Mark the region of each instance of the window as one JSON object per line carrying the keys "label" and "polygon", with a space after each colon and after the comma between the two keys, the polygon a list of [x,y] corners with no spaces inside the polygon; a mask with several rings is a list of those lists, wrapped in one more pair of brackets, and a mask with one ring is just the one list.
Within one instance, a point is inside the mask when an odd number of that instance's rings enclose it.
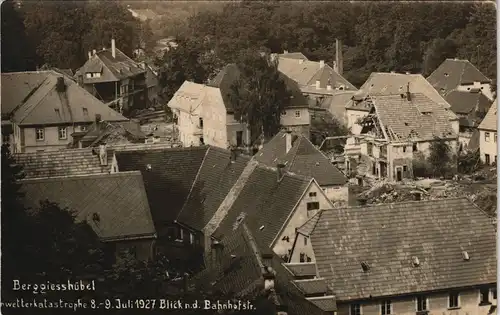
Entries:
{"label": "window", "polygon": [[423,312],[428,310],[427,299],[427,297],[425,296],[419,296],[416,301],[417,305],[416,304],[417,312]]}
{"label": "window", "polygon": [[453,292],[455,293],[450,293],[449,296],[448,307],[449,309],[454,308],[459,308],[459,293]]}
{"label": "window", "polygon": [[382,301],[381,306],[381,315],[388,315],[392,314],[392,305],[390,300],[384,300],[386,301]]}
{"label": "window", "polygon": [[10,138],[9,135],[2,134],[2,142],[5,143],[9,143]]}
{"label": "window", "polygon": [[304,262],[305,262],[305,253],[300,253],[300,258],[299,259],[301,263]]}
{"label": "window", "polygon": [[494,133],[494,141],[496,144],[497,140],[497,133]]}
{"label": "window", "polygon": [[92,78],[92,74],[90,73],[86,73],[86,78]]}
{"label": "window", "polygon": [[194,234],[192,233],[190,233],[190,244],[194,244]]}
{"label": "window", "polygon": [[37,128],[36,131],[36,140],[39,141],[43,141],[44,139],[44,129],[42,128]]}
{"label": "window", "polygon": [[403,167],[403,172],[407,172],[407,167],[405,164]]}
{"label": "window", "polygon": [[202,130],[203,126],[203,118],[200,117],[199,120],[199,126]]}
{"label": "window", "polygon": [[361,315],[361,305],[359,304],[351,304],[350,307],[350,315]]}
{"label": "window", "polygon": [[84,115],[88,115],[88,109],[84,107],[82,108],[83,112]]}
{"label": "window", "polygon": [[485,154],[485,162],[488,166],[490,163],[490,155],[489,154]]}
{"label": "window", "polygon": [[489,298],[489,296],[490,290],[486,288],[482,288],[481,290],[480,288],[480,305],[491,304]]}
{"label": "window", "polygon": [[284,111],[280,114],[283,116],[286,116],[287,112],[286,114],[286,111]]}
{"label": "window", "polygon": [[418,151],[417,143],[413,143],[412,150],[414,152]]}
{"label": "window", "polygon": [[367,145],[367,153],[369,156],[373,156],[373,144],[369,143]]}
{"label": "window", "polygon": [[403,153],[407,152],[406,151],[406,146],[403,146]]}
{"label": "window", "polygon": [[67,127],[59,127],[58,131],[59,139],[63,140],[67,139]]}
{"label": "window", "polygon": [[300,111],[295,111],[295,117],[299,118],[301,115]]}
{"label": "window", "polygon": [[307,210],[318,210],[319,208],[319,202],[308,202],[307,205]]}
{"label": "window", "polygon": [[304,245],[307,245],[308,243],[308,241],[307,237],[304,236]]}
{"label": "window", "polygon": [[485,142],[490,142],[490,132],[485,132]]}
{"label": "window", "polygon": [[309,197],[316,197],[317,195],[317,193],[315,192],[310,192],[309,195]]}

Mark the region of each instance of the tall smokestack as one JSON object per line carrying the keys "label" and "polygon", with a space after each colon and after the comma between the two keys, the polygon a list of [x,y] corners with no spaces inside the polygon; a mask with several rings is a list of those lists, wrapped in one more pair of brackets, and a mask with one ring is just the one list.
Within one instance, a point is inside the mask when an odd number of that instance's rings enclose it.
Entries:
{"label": "tall smokestack", "polygon": [[342,41],[338,39],[336,39],[336,61],[335,63],[337,67],[337,71],[341,76],[343,73],[343,65],[342,46]]}
{"label": "tall smokestack", "polygon": [[112,39],[111,41],[112,57],[115,58],[116,58],[116,52],[115,39]]}

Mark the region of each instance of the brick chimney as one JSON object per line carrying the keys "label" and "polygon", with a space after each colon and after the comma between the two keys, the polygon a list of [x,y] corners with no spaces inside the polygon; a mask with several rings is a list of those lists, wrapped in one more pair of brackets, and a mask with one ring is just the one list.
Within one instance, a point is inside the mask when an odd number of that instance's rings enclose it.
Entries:
{"label": "brick chimney", "polygon": [[103,166],[107,166],[107,148],[106,144],[100,144],[99,147],[99,153],[100,165]]}
{"label": "brick chimney", "polygon": [[285,165],[280,163],[278,164],[277,165],[277,180],[279,183],[282,179],[283,178]]}
{"label": "brick chimney", "polygon": [[320,80],[316,80],[316,89],[320,89],[320,84],[321,84]]}
{"label": "brick chimney", "polygon": [[92,55],[96,55],[96,51],[94,48],[92,51]]}
{"label": "brick chimney", "polygon": [[289,51],[285,50],[284,49],[283,54],[287,54],[288,52]]}
{"label": "brick chimney", "polygon": [[341,76],[343,73],[343,62],[342,45],[342,41],[338,39],[336,39],[336,54],[335,58],[336,72],[340,74]]}
{"label": "brick chimney", "polygon": [[111,43],[112,57],[115,58],[116,58],[116,48],[115,39],[111,39]]}
{"label": "brick chimney", "polygon": [[292,138],[291,131],[287,131],[285,134],[286,153],[288,153],[292,147]]}

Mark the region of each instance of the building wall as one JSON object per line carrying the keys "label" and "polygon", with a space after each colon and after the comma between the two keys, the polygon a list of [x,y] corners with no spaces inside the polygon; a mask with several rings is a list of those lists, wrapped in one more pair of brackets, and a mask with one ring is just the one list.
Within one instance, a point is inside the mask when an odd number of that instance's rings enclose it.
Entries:
{"label": "building wall", "polygon": [[[497,141],[495,140],[498,132],[485,130],[480,130],[480,153],[481,159],[485,164],[486,162],[486,155],[489,155],[490,160],[490,164],[492,164],[495,160],[497,156]],[[486,137],[486,133],[489,133],[489,141],[487,141]]]}
{"label": "building wall", "polygon": [[[317,183],[313,181],[309,186],[289,219],[285,224],[285,227],[277,237],[274,244],[273,249],[275,253],[281,256],[287,255],[289,250],[291,250],[294,243],[296,233],[296,229],[303,225],[309,219],[316,214],[318,210],[307,210],[307,203],[312,202],[319,202],[319,209],[331,209],[333,206]],[[288,237],[288,240],[283,240],[284,237]],[[316,195],[314,196],[310,195],[311,193]]]}
{"label": "building wall", "polygon": [[333,185],[335,186],[323,186],[321,187],[324,191],[328,199],[333,202],[345,201],[346,202],[348,201],[349,191],[349,187],[346,185],[342,186],[338,185]]}
{"label": "building wall", "polygon": [[301,257],[307,258],[306,259],[305,263],[309,257],[312,263],[316,261],[314,252],[311,243],[310,237],[296,232],[296,238],[290,257],[289,262],[294,263],[301,263]]}
{"label": "building wall", "polygon": [[[281,116],[281,120],[280,121],[281,125],[285,127],[303,125],[310,125],[311,118],[310,117],[309,109],[306,107],[302,108],[293,108],[285,109]],[[298,113],[298,118],[297,116]]]}
{"label": "building wall", "polygon": [[[200,138],[202,134],[200,129],[198,129],[199,121],[199,110],[194,110],[192,114],[182,111],[176,111],[177,119],[177,125],[179,136],[179,140],[183,145],[184,147],[195,146],[200,145]],[[200,133],[196,135],[195,134],[196,131],[200,131]]]}
{"label": "building wall", "polygon": [[155,239],[146,239],[144,240],[138,240],[124,241],[116,242],[116,247],[117,255],[121,251],[127,249],[134,253],[136,258],[140,260],[145,261],[150,260],[154,258],[155,244]]}
{"label": "building wall", "polygon": [[[469,289],[461,292],[459,290],[459,308],[455,309],[449,309],[448,306],[449,292],[443,292],[428,294],[428,298],[427,302],[430,315],[485,315],[489,312],[491,305],[479,306],[479,289]],[[404,296],[406,297],[391,298],[392,310],[391,314],[404,315],[416,315],[416,300],[415,296]],[[381,314],[381,303],[383,300],[377,300],[361,302],[361,315],[377,315]],[[350,315],[350,303],[338,303],[338,315]]]}
{"label": "building wall", "polygon": [[201,114],[203,118],[203,137],[205,145],[210,145],[226,149],[228,147],[227,122],[227,115],[223,100],[219,89],[212,88],[210,89],[206,89],[206,94],[202,104]]}
{"label": "building wall", "polygon": [[456,90],[463,91],[469,92],[472,89],[480,89],[483,94],[491,100],[493,100],[493,94],[491,90],[491,85],[489,84],[482,84],[479,82],[474,82],[473,84],[467,85],[459,85]]}
{"label": "building wall", "polygon": [[346,115],[347,127],[351,129],[351,132],[356,135],[359,135],[361,132],[361,126],[357,124],[356,123],[356,122],[359,118],[367,116],[367,114],[370,112],[366,111],[362,111],[349,109],[346,109]]}
{"label": "building wall", "polygon": [[[66,127],[66,139],[59,139],[59,126],[52,126],[22,127],[14,128],[14,142],[16,147],[19,151],[17,152],[34,152],[42,150],[47,151],[60,150],[68,147],[73,141],[71,134],[74,132],[82,132],[82,126],[88,126],[92,123],[85,123],[87,124],[74,125],[60,125]],[[39,128],[44,129],[44,140],[36,140],[36,129]]]}

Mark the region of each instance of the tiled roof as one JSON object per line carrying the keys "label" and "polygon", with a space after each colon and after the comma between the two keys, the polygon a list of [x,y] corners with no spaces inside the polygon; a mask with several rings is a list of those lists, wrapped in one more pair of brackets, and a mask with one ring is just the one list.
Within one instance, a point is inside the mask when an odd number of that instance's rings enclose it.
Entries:
{"label": "tiled roof", "polygon": [[231,88],[234,83],[238,80],[240,76],[240,72],[236,64],[227,64],[208,84],[208,86],[218,88],[222,96],[227,111],[232,111],[233,107],[230,98]]}
{"label": "tiled roof", "polygon": [[436,90],[445,94],[463,84],[471,84],[474,82],[491,83],[491,80],[483,74],[471,63],[467,60],[451,59],[446,59],[427,79]]}
{"label": "tiled roof", "polygon": [[207,225],[212,218],[222,202],[242,173],[250,158],[242,155],[238,155],[232,164],[230,151],[214,147],[209,147],[197,174],[195,182],[190,191],[187,200],[177,218],[180,223],[187,225],[200,231]]}
{"label": "tiled roof", "polygon": [[369,77],[365,83],[361,86],[357,95],[362,97],[374,94],[398,94],[407,92],[408,82],[409,84],[410,93],[422,93],[435,102],[448,109],[450,106],[443,97],[421,74],[383,73],[373,72]]}
{"label": "tiled roof", "polygon": [[294,59],[299,59],[308,60],[308,59],[303,53],[299,52],[285,52],[287,53],[279,54],[279,58]]}
{"label": "tiled roof", "polygon": [[[311,244],[315,253],[316,263],[319,276],[327,279],[329,288],[333,291],[338,300],[344,301],[438,290],[465,287],[497,282],[496,243],[496,234],[491,218],[465,198],[459,198],[374,205],[339,209],[335,211],[320,211],[321,215],[311,235]],[[369,270],[364,271],[360,262],[365,262]],[[470,260],[464,260],[464,250],[469,256]]]}
{"label": "tiled roof", "polygon": [[336,91],[336,93],[330,96],[325,98],[323,102],[321,102],[320,106],[328,111],[338,119],[343,120],[345,112],[346,107],[349,103],[353,96],[357,92],[353,91]]}
{"label": "tiled roof", "polygon": [[478,128],[480,129],[496,131],[497,129],[497,99],[495,99],[489,110],[484,118]]}
{"label": "tiled roof", "polygon": [[[111,49],[99,50],[77,71],[76,76],[82,76],[83,82],[85,84],[92,84],[106,82],[113,82],[132,77],[140,74],[144,74],[146,70],[138,63],[134,61],[117,48],[115,48],[115,58],[113,58]],[[87,78],[85,74],[89,72],[94,73],[101,73],[100,77]]]}
{"label": "tiled roof", "polygon": [[306,236],[310,236],[316,225],[320,217],[320,212],[317,212],[317,213],[302,225],[301,227],[297,228],[297,232],[302,234]]}
{"label": "tiled roof", "polygon": [[[77,221],[87,221],[102,241],[109,241],[121,239],[142,238],[155,238],[155,231],[142,178],[140,172],[125,172],[127,173],[104,174],[94,175],[21,180],[21,190],[26,193],[25,206],[37,210],[41,201],[49,200],[56,203],[62,208],[67,208],[75,213]],[[98,219],[93,219],[96,212]]]}
{"label": "tiled roof", "polygon": [[265,245],[270,246],[287,221],[289,216],[295,209],[296,205],[310,184],[312,180],[301,176],[285,173],[279,182],[277,170],[259,165],[255,169],[248,178],[244,186],[225,217],[220,224],[213,235],[216,239],[223,240],[244,221],[257,239]]}
{"label": "tiled roof", "polygon": [[399,95],[382,95],[370,96],[374,106],[372,112],[376,113],[379,121],[385,130],[389,141],[431,140],[436,137],[445,138],[450,138],[457,137],[450,123],[446,110],[421,93],[411,94],[411,99],[409,102],[406,98]]}
{"label": "tiled roof", "polygon": [[185,81],[178,90],[177,90],[172,98],[168,103],[169,108],[179,109],[185,112],[191,113],[199,107],[202,103],[205,96],[205,86],[201,84],[194,83],[189,81]]}
{"label": "tiled roof", "polygon": [[23,166],[23,171],[27,178],[37,178],[63,176],[90,175],[91,174],[106,174],[110,172],[111,168],[111,164],[113,157],[112,150],[108,149],[107,157],[108,161],[107,166],[101,166],[99,156],[94,154],[91,148],[83,149],[67,149],[55,151],[36,152],[28,153],[19,153],[14,155],[17,163]]}
{"label": "tiled roof", "polygon": [[[258,242],[249,228],[243,223],[224,240],[222,253],[217,259],[218,263],[195,277],[193,282],[205,289],[219,291],[237,297],[254,299],[264,288],[264,276],[266,267],[271,267],[274,272],[274,289],[269,300],[273,302],[274,306],[282,305],[286,306],[288,315],[326,315],[327,313],[315,306],[313,302],[308,301],[300,290],[290,283],[294,278],[282,264],[282,260],[265,246]],[[276,314],[277,309],[267,310],[266,314]],[[213,252],[208,255],[209,262],[216,257]],[[269,258],[264,256],[263,254],[270,254]]]}
{"label": "tiled roof", "polygon": [[314,178],[320,186],[337,185],[344,185],[347,181],[346,176],[339,171],[320,150],[313,145],[307,138],[302,135],[291,134],[292,140],[292,146],[289,152],[286,152],[286,131],[281,131],[276,135],[254,156],[258,161],[269,166],[275,166],[279,163],[285,164],[288,171],[297,174]]}
{"label": "tiled roof", "polygon": [[[95,115],[100,114],[102,120],[111,121],[127,121],[128,119],[104,104],[68,77],[50,69],[50,71],[2,73],[2,115],[12,114],[11,119],[19,125],[34,125],[91,122],[95,120]],[[64,92],[57,92],[57,84],[61,77],[66,87]]]}
{"label": "tiled roof", "polygon": [[88,132],[82,137],[82,140],[87,141],[92,141],[91,146],[95,146],[105,142],[107,145],[116,143],[120,143],[122,138],[127,139],[129,138],[136,141],[143,141],[147,137],[141,130],[139,123],[132,121],[113,123],[102,121],[98,123],[95,122],[88,128]]}
{"label": "tiled roof", "polygon": [[115,152],[119,172],[126,171],[141,171],[143,176],[147,194],[154,221],[158,224],[175,220],[185,202],[188,195],[195,180],[208,148],[205,145],[200,147],[161,149],[149,149],[126,151],[119,150]]}
{"label": "tiled roof", "polygon": [[307,298],[307,300],[318,307],[326,312],[335,312],[337,309],[336,299],[335,296],[324,296],[320,297],[315,297]]}
{"label": "tiled roof", "polygon": [[314,277],[317,275],[316,264],[313,262],[306,262],[302,263],[285,263],[284,266],[296,277]]}
{"label": "tiled roof", "polygon": [[320,80],[320,88],[325,90],[329,82],[333,89],[341,88],[351,90],[356,90],[356,88],[348,81],[335,71],[329,65],[325,64],[321,67],[320,62],[305,60],[301,60],[279,57],[278,70],[285,75],[297,83],[302,87],[316,86],[316,81]]}
{"label": "tiled roof", "polygon": [[454,113],[461,114],[468,114],[475,110],[486,112],[490,107],[492,102],[481,92],[471,92],[454,90],[446,95],[447,102],[451,105],[451,109]]}
{"label": "tiled roof", "polygon": [[313,279],[309,279],[295,280],[293,282],[300,290],[303,294],[308,295],[316,295],[321,294],[325,295],[329,290],[327,286],[326,280],[323,278],[317,278]]}

